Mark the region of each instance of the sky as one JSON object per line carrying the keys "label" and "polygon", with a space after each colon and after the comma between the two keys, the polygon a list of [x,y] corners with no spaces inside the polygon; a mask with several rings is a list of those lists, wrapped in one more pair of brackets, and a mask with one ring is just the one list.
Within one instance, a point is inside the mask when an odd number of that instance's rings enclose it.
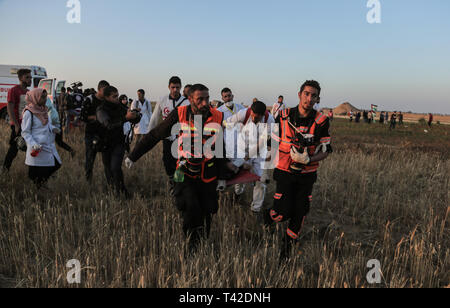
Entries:
{"label": "sky", "polygon": [[270,106],[283,94],[289,107],[298,104],[298,91],[304,80],[315,79],[322,85],[322,107],[335,107],[344,102],[349,102],[359,108],[369,109],[372,103],[378,105],[380,110],[445,113],[450,115],[450,0],[381,0],[381,24],[367,23],[367,0],[270,0],[195,0],[191,1],[181,0],[81,0],[81,24],[67,23],[67,0],[0,0],[0,27],[2,31],[0,50],[0,64],[37,65],[45,67],[51,77],[70,82],[81,81],[88,87],[96,87],[99,80],[106,79],[123,93],[136,99],[136,90],[144,88],[151,101],[168,94],[168,81],[171,76],[179,75],[184,83],[204,83],[210,90],[211,99],[220,99],[221,88],[229,87],[233,90],[236,102],[249,104],[255,96]]}

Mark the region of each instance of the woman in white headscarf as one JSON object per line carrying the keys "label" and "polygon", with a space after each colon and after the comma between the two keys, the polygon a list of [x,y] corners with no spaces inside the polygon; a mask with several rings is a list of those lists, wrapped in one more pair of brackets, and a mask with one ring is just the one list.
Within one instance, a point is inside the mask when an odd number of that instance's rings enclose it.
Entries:
{"label": "woman in white headscarf", "polygon": [[60,129],[52,125],[51,121],[49,121],[48,110],[46,106],[47,98],[47,92],[43,89],[34,89],[26,94],[26,106],[23,112],[22,131],[22,136],[25,140],[27,144],[26,160],[25,163],[29,168],[29,178],[40,188],[61,166],[61,160],[56,149],[55,142],[55,134],[59,133]]}

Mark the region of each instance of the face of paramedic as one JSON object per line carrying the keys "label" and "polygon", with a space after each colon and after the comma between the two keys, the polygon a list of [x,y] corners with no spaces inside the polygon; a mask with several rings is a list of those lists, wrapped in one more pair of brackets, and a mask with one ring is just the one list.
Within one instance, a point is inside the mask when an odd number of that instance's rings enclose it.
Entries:
{"label": "face of paramedic", "polygon": [[191,107],[194,114],[206,114],[209,110],[209,103],[210,99],[209,90],[197,90],[193,92],[192,92],[189,99],[191,103]]}
{"label": "face of paramedic", "polygon": [[172,84],[169,84],[169,88],[170,94],[171,97],[176,98],[180,97],[181,93],[180,95],[181,88],[181,84],[174,83],[170,83]]}
{"label": "face of paramedic", "polygon": [[316,104],[320,101],[319,92],[319,90],[315,88],[310,86],[306,86],[303,91],[299,93],[300,103],[300,107],[305,111],[311,111],[315,105]]}
{"label": "face of paramedic", "polygon": [[141,92],[143,91],[139,91],[137,92],[138,98],[138,100],[142,102],[145,100],[145,93]]}
{"label": "face of paramedic", "polygon": [[231,91],[227,91],[229,92],[223,92],[222,95],[222,100],[224,103],[228,103],[233,101],[234,97],[234,96]]}
{"label": "face of paramedic", "polygon": [[260,123],[262,120],[264,116],[264,115],[259,114],[255,113],[252,109],[251,114],[251,118],[253,123],[256,124]]}

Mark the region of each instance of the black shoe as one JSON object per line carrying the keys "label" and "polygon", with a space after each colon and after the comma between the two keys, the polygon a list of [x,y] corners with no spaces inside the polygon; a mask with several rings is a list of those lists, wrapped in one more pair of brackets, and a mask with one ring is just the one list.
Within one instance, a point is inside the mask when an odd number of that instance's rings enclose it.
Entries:
{"label": "black shoe", "polygon": [[281,247],[280,255],[280,259],[279,260],[280,264],[289,260],[292,250],[292,246],[293,246],[295,242],[293,239],[286,237],[283,240]]}

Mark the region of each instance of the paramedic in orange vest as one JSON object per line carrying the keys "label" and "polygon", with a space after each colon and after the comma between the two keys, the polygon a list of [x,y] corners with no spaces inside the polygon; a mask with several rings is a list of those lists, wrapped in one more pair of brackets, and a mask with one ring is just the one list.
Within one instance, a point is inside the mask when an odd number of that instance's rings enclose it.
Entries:
{"label": "paramedic in orange vest", "polygon": [[274,178],[276,185],[273,208],[265,212],[265,224],[269,225],[275,222],[289,221],[288,227],[285,233],[280,258],[285,259],[289,257],[292,245],[299,239],[304,222],[309,211],[312,198],[313,186],[317,179],[317,171],[319,167],[319,162],[327,158],[332,151],[331,138],[329,133],[330,123],[328,117],[315,110],[314,106],[320,99],[321,88],[319,82],[311,80],[303,84],[298,95],[300,100],[298,107],[285,110],[275,121],[279,126],[279,132],[273,131],[272,142],[279,142],[278,164],[274,172]]}
{"label": "paramedic in orange vest", "polygon": [[[208,88],[200,84],[191,86],[189,97],[190,105],[175,108],[164,121],[152,130],[138,143],[133,151],[125,161],[127,168],[131,168],[135,162],[152,149],[162,140],[172,135],[172,129],[177,124],[181,126],[179,139],[174,141],[178,147],[178,153],[171,153],[179,157],[175,174],[175,186],[174,191],[176,207],[181,211],[183,219],[183,231],[189,240],[189,251],[194,253],[201,239],[209,237],[212,217],[218,210],[218,190],[222,192],[225,188],[226,162],[224,153],[219,157],[208,155],[204,150],[207,143],[212,145],[211,149],[220,144],[224,150],[221,125],[223,121],[223,114],[210,106],[210,98]],[[195,152],[194,144],[201,141],[201,153]],[[192,140],[190,149],[187,145],[186,140]],[[217,130],[213,131],[215,126]]]}

